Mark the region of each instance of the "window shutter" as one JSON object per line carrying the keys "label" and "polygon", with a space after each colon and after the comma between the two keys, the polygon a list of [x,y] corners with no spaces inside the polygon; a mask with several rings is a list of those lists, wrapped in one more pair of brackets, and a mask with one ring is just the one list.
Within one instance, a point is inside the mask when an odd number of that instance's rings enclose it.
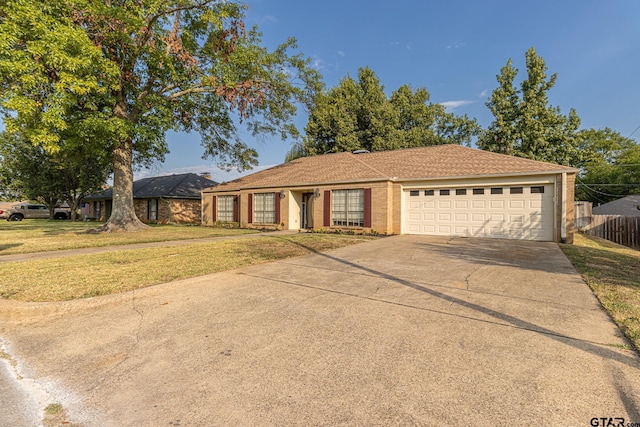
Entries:
{"label": "window shutter", "polygon": [[368,188],[364,189],[364,227],[370,228],[371,226],[371,188]]}
{"label": "window shutter", "polygon": [[235,195],[233,199],[233,220],[234,222],[238,222],[239,221],[238,208],[238,204],[239,196]]}
{"label": "window shutter", "polygon": [[253,209],[253,194],[248,194],[248,221],[246,221],[250,224],[253,223],[253,217],[252,213]]}
{"label": "window shutter", "polygon": [[216,196],[212,196],[212,220],[214,223],[217,219],[217,198]]}
{"label": "window shutter", "polygon": [[280,198],[279,193],[275,193],[275,222],[276,224],[280,224],[281,202]]}
{"label": "window shutter", "polygon": [[331,191],[328,190],[324,191],[323,222],[323,226],[328,227],[332,226],[331,225]]}

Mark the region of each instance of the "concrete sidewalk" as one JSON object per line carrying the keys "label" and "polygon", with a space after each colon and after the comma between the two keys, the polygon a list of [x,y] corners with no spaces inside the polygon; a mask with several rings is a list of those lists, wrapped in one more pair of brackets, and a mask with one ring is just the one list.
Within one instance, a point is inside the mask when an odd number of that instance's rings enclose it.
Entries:
{"label": "concrete sidewalk", "polygon": [[11,321],[0,323],[0,333],[10,345],[11,357],[18,361],[20,375],[41,385],[52,399],[65,407],[73,423],[83,426],[338,425],[590,425],[591,418],[625,418],[625,423],[640,422],[640,358],[625,348],[626,341],[555,243],[410,236],[396,236],[329,251],[147,288],[112,298],[107,305],[78,300],[61,304],[65,313],[32,322]]}

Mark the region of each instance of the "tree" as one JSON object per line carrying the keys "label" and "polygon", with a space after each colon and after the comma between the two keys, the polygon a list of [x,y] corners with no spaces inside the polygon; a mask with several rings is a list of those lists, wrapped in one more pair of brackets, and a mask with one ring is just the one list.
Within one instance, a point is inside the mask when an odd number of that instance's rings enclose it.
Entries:
{"label": "tree", "polygon": [[71,209],[71,219],[75,220],[77,211],[82,200],[87,194],[99,190],[106,182],[111,170],[110,157],[95,157],[92,152],[87,152],[82,145],[75,145],[66,140],[62,142],[61,149],[54,153],[50,153],[40,145],[34,145],[22,137],[5,132],[0,135],[0,175],[3,186],[22,198],[39,201],[48,206],[51,220],[53,219],[54,208],[65,200]]}
{"label": "tree", "polygon": [[581,144],[580,149],[584,154],[584,160],[581,166],[581,171],[578,177],[576,196],[577,200],[587,200],[596,203],[605,203],[632,194],[640,193],[640,145],[633,139],[624,137],[620,134],[608,128],[603,129],[592,129],[580,131]]}
{"label": "tree", "polygon": [[303,144],[300,142],[295,142],[292,146],[290,150],[286,153],[284,161],[289,162],[294,160],[298,158],[304,157],[306,155]]}
{"label": "tree", "polygon": [[271,52],[262,46],[258,29],[246,30],[243,23],[244,7],[239,2],[211,0],[171,0],[107,1],[73,0],[62,2],[43,2],[32,0],[6,0],[0,16],[0,105],[8,132],[23,134],[29,141],[51,152],[59,151],[64,132],[70,128],[75,136],[84,136],[88,148],[99,156],[106,152],[112,156],[114,177],[112,215],[101,230],[136,230],[145,226],[137,219],[133,206],[133,165],[146,165],[156,159],[162,160],[167,151],[166,131],[198,132],[201,136],[205,154],[227,168],[248,169],[257,164],[257,152],[239,139],[236,126],[240,121],[254,134],[278,134],[283,138],[298,135],[290,120],[296,112],[296,102],[306,102],[320,87],[319,74],[309,66],[309,60],[300,54],[290,54],[296,43],[291,38]]}
{"label": "tree", "polygon": [[547,67],[542,57],[538,56],[533,46],[526,53],[527,77],[521,82],[519,90],[515,85],[515,79],[519,70],[515,69],[510,58],[497,77],[499,85],[493,92],[487,105],[494,116],[494,120],[479,138],[477,144],[481,149],[533,159],[567,165],[578,165],[582,159],[579,149],[580,139],[577,133],[580,124],[580,120],[575,110],[571,109],[568,116],[562,115],[559,107],[550,106],[547,93],[555,84],[558,75],[547,76]]}
{"label": "tree", "polygon": [[426,88],[419,88],[414,91],[407,85],[403,85],[388,98],[378,78],[369,67],[359,68],[357,81],[348,75],[335,87],[317,96],[311,108],[303,142],[305,155],[310,155],[364,149],[372,151],[380,151],[448,143],[469,144],[473,136],[478,134],[479,128],[475,120],[471,120],[466,116],[456,116],[451,113],[447,113],[442,105],[429,103],[430,96]]}
{"label": "tree", "polygon": [[16,138],[12,135],[4,133],[0,137],[0,154],[2,158],[0,165],[0,173],[4,186],[22,198],[39,201],[49,208],[50,219],[53,219],[54,209],[62,200],[62,192],[58,177],[57,165],[51,161],[49,154],[40,146],[35,146],[25,140]]}

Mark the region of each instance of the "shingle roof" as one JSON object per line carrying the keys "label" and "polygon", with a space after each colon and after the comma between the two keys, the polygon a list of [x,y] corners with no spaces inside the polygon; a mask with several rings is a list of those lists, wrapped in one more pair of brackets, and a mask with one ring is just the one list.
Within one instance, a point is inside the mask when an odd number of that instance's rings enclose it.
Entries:
{"label": "shingle roof", "polygon": [[635,216],[640,216],[640,194],[633,195],[630,195],[625,197],[593,208],[591,213],[598,215],[612,215]]}
{"label": "shingle roof", "polygon": [[[195,199],[201,199],[201,190],[212,187],[217,185],[218,183],[199,175],[191,173],[181,174],[144,178],[133,182],[133,198],[154,198],[161,197]],[[112,189],[108,189],[103,192],[86,197],[85,199],[112,199]]]}
{"label": "shingle roof", "polygon": [[253,188],[280,186],[294,186],[372,180],[404,180],[516,174],[552,172],[576,172],[577,170],[569,167],[474,149],[458,145],[440,145],[436,146],[358,154],[346,152],[300,158],[217,186],[210,191],[224,191]]}

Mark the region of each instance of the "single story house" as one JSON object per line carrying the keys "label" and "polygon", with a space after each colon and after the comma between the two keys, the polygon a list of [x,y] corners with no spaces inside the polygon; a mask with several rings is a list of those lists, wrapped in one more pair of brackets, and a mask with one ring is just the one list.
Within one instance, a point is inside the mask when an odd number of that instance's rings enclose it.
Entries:
{"label": "single story house", "polygon": [[209,226],[217,222],[239,222],[244,227],[290,229],[347,229],[392,234],[412,234],[491,237],[499,238],[573,242],[573,221],[574,185],[577,169],[553,164],[479,150],[458,145],[441,145],[381,152],[355,151],[305,157],[203,190],[202,223]]}
{"label": "single story house", "polygon": [[[187,173],[145,178],[133,182],[133,189],[134,206],[137,217],[144,223],[199,223],[201,219],[201,189],[217,186],[217,182],[211,180],[209,175],[205,173],[201,174]],[[88,217],[101,221],[106,221],[111,214],[112,204],[112,189],[108,189],[102,192],[85,197],[85,206],[88,205]]]}
{"label": "single story house", "polygon": [[640,216],[640,194],[633,194],[635,195],[630,195],[611,202],[606,203],[596,207],[593,207],[592,212],[595,215],[610,215],[633,216]]}

